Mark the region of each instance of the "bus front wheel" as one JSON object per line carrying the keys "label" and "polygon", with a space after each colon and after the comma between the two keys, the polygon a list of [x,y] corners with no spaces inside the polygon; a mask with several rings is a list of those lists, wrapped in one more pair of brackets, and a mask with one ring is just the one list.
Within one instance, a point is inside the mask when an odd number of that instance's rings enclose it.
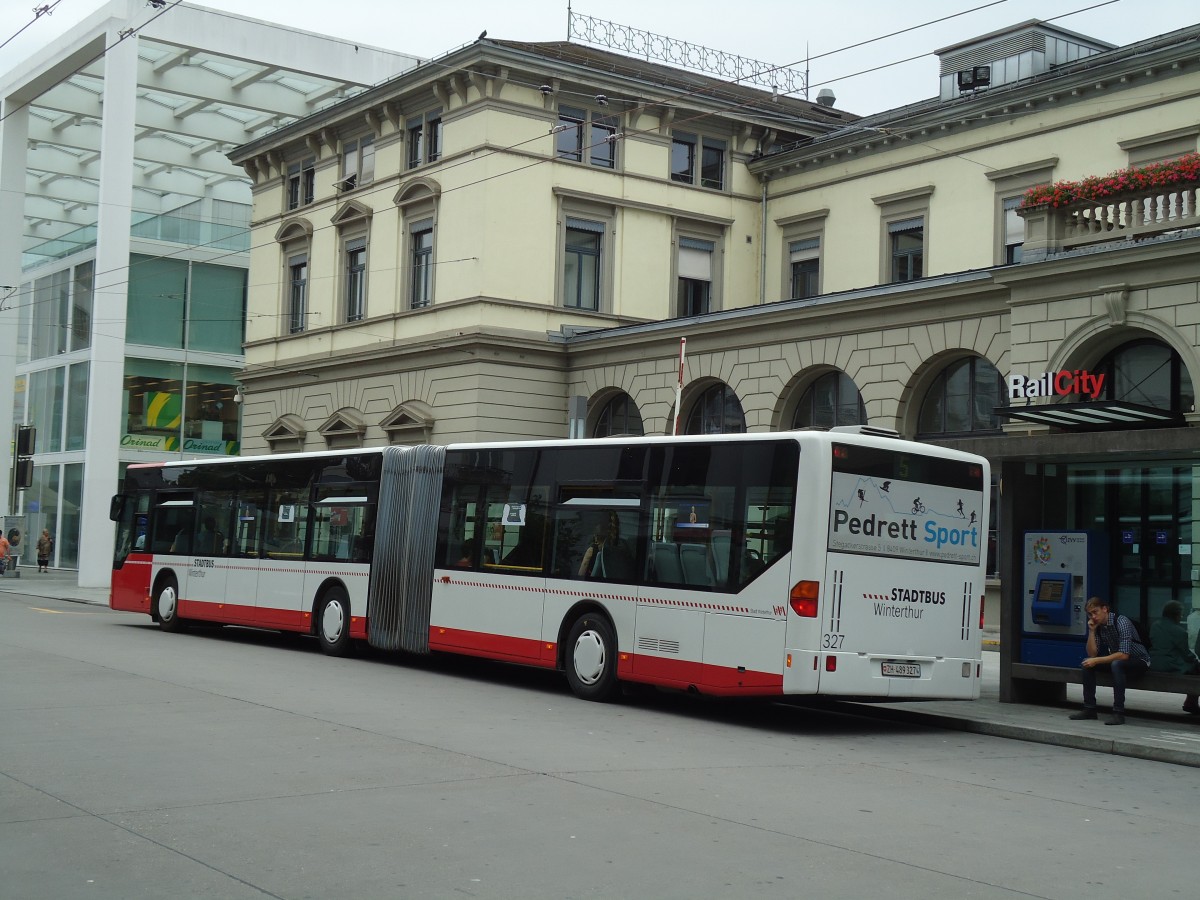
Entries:
{"label": "bus front wheel", "polygon": [[177,583],[173,577],[168,577],[162,581],[155,597],[155,609],[160,627],[163,631],[177,633],[186,629],[188,623],[179,616],[179,600]]}
{"label": "bus front wheel", "polygon": [[604,617],[593,613],[589,613],[580,617],[571,628],[567,641],[565,665],[568,682],[573,692],[582,699],[596,701],[607,701],[616,696],[618,688],[616,665],[616,641],[612,627]]}
{"label": "bus front wheel", "polygon": [[317,615],[316,629],[321,648],[328,656],[347,656],[351,650],[350,627],[350,606],[348,597],[342,588],[331,588],[325,595]]}

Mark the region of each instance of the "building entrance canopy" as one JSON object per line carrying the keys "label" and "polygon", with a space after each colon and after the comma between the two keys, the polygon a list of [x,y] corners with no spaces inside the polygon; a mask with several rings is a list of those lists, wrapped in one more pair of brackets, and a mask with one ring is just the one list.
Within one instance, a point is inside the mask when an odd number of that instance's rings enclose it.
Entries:
{"label": "building entrance canopy", "polygon": [[1072,430],[1085,430],[1094,429],[1117,430],[1125,428],[1156,427],[1166,427],[1182,425],[1184,421],[1181,415],[1173,411],[1116,400],[1036,405],[1020,407],[1000,407],[995,410],[996,414],[1007,418]]}

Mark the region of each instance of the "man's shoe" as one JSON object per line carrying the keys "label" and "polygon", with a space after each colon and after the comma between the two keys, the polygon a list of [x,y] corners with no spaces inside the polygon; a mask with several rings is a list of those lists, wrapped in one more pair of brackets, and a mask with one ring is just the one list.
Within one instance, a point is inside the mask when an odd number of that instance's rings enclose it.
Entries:
{"label": "man's shoe", "polygon": [[1118,712],[1114,712],[1104,720],[1104,725],[1121,725],[1125,724],[1125,717],[1123,713]]}
{"label": "man's shoe", "polygon": [[1075,720],[1094,720],[1098,718],[1097,711],[1093,708],[1084,708],[1070,715],[1068,719]]}

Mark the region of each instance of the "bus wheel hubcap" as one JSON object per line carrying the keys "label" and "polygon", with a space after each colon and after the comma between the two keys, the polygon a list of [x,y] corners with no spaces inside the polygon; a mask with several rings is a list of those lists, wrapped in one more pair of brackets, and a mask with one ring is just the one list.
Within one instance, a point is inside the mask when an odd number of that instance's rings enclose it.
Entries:
{"label": "bus wheel hubcap", "polygon": [[322,617],[322,629],[325,639],[331,643],[336,642],[341,636],[344,626],[344,614],[341,604],[335,601],[326,604]]}
{"label": "bus wheel hubcap", "polygon": [[606,657],[604,643],[601,637],[597,632],[589,630],[579,635],[574,648],[573,657],[574,668],[577,676],[581,682],[589,685],[594,684],[602,677],[606,663]]}
{"label": "bus wheel hubcap", "polygon": [[176,609],[176,595],[175,591],[172,587],[168,586],[159,594],[159,604],[158,609],[160,618],[164,620],[170,620],[174,616]]}

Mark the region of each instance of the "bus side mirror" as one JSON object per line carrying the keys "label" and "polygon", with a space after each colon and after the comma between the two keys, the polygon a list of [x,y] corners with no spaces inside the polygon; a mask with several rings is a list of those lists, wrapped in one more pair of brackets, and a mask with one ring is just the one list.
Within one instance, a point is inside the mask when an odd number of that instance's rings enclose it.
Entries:
{"label": "bus side mirror", "polygon": [[119,521],[123,513],[127,495],[119,494],[113,496],[110,502],[109,518],[113,521]]}

